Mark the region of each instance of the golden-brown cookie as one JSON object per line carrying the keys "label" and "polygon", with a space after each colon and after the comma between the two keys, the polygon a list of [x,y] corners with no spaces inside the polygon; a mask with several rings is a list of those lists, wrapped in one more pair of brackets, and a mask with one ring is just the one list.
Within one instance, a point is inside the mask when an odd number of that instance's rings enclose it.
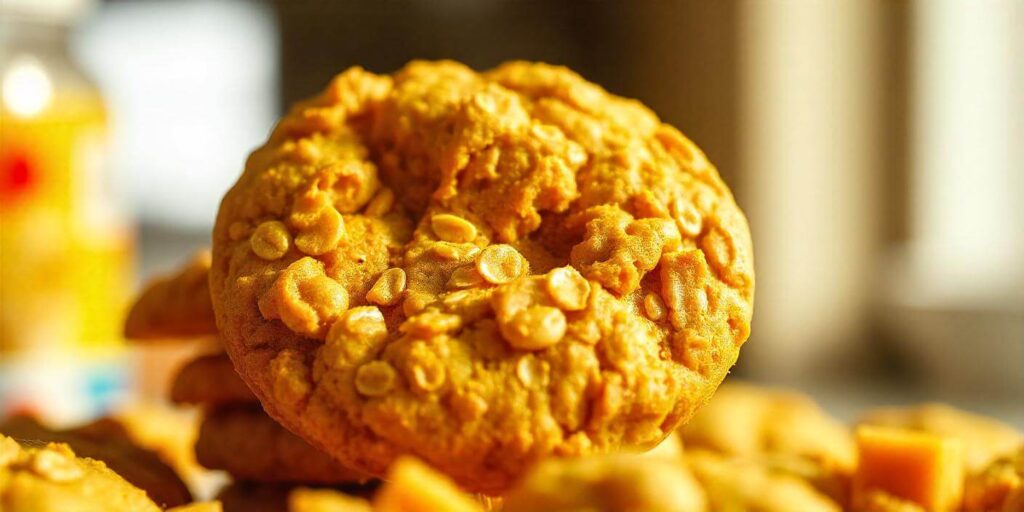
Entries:
{"label": "golden-brown cookie", "polygon": [[201,356],[185,364],[177,373],[172,383],[170,397],[173,402],[181,404],[201,404],[209,406],[236,404],[255,403],[257,399],[235,371],[233,364],[227,354],[219,353]]}
{"label": "golden-brown cookie", "polygon": [[68,445],[53,443],[44,445],[24,447],[10,437],[0,436],[0,511],[13,512],[159,512],[160,508],[142,490],[131,485],[101,462],[87,458],[78,458]]}
{"label": "golden-brown cookie", "polygon": [[859,424],[905,428],[958,439],[963,442],[965,469],[968,473],[975,473],[982,470],[992,461],[1010,453],[1024,443],[1024,433],[1009,425],[992,418],[960,410],[948,405],[936,403],[929,403],[908,407],[887,407],[871,410],[864,414]]}
{"label": "golden-brown cookie", "polygon": [[226,407],[208,411],[200,426],[200,432],[195,448],[198,462],[206,468],[225,470],[237,480],[264,482],[284,482],[308,484],[336,484],[361,483],[370,480],[367,475],[346,468],[329,456],[311,446],[275,422],[260,409],[258,405],[244,407]]}
{"label": "golden-brown cookie", "polygon": [[135,444],[127,431],[116,419],[104,419],[75,429],[58,431],[49,429],[29,417],[11,417],[0,424],[0,433],[25,442],[42,443],[65,443],[80,457],[87,457],[100,461],[133,485],[143,489],[154,502],[167,507],[182,505],[193,500],[190,492],[179,476],[154,453]]}
{"label": "golden-brown cookie", "polygon": [[850,429],[830,416],[808,397],[797,392],[759,387],[734,381],[726,381],[718,390],[714,397],[680,430],[684,444],[689,448],[706,449],[729,456],[752,460],[778,471],[788,472],[810,481],[842,504],[847,498],[850,476],[856,463],[856,447]]}
{"label": "golden-brown cookie", "polygon": [[217,331],[209,292],[208,279],[210,264],[210,252],[202,251],[194,256],[187,264],[170,275],[159,277],[148,283],[131,308],[125,322],[125,334],[127,338],[140,340],[163,339],[177,339],[216,335]]}
{"label": "golden-brown cookie", "polygon": [[265,145],[250,156],[244,173],[223,200],[215,227],[210,285],[225,345],[239,371],[272,416],[348,465],[380,476],[399,454],[416,454],[472,490],[500,492],[533,463],[549,455],[574,455],[654,446],[707,400],[733,364],[748,333],[755,284],[747,223],[719,175],[694,144],[639,103],[614,96],[564,68],[516,61],[481,74],[453,62],[414,62],[389,77],[354,68],[338,76],[321,95],[299,104],[280,122]]}

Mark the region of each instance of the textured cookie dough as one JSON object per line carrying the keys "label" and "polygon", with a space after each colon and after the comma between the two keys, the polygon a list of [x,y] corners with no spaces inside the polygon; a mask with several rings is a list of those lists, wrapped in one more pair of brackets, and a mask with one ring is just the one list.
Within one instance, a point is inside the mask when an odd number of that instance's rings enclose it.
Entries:
{"label": "textured cookie dough", "polygon": [[7,419],[0,424],[0,434],[35,443],[65,443],[80,457],[87,457],[101,462],[133,485],[142,489],[156,503],[166,507],[182,505],[193,500],[188,489],[177,473],[154,452],[137,445],[128,431],[121,423],[113,419],[103,419],[77,428],[59,431],[47,428],[31,418],[16,416]]}
{"label": "textured cookie dough", "polygon": [[1009,425],[992,418],[960,410],[948,405],[936,403],[929,403],[907,407],[890,407],[880,408],[869,411],[860,419],[859,424],[879,426],[904,428],[957,439],[963,442],[965,469],[968,473],[975,473],[982,470],[992,461],[1012,452],[1024,443],[1024,433]]}
{"label": "textured cookie dough", "polygon": [[125,336],[130,339],[147,340],[177,339],[216,335],[217,331],[209,290],[208,277],[211,259],[209,251],[203,251],[196,254],[187,264],[170,275],[159,277],[148,283],[131,307],[125,323]]}
{"label": "textured cookie dough", "polygon": [[841,503],[845,503],[848,493],[849,481],[856,464],[856,448],[851,431],[848,427],[830,416],[809,397],[793,391],[765,388],[730,380],[723,384],[712,399],[680,431],[686,447],[705,449],[733,457],[750,460],[778,471],[788,472],[811,482],[821,490]]}
{"label": "textured cookie dough", "polygon": [[10,437],[0,436],[0,511],[12,512],[157,512],[161,510],[142,490],[131,485],[101,462],[86,458],[78,458],[67,445],[54,443],[37,447],[23,447]]}
{"label": "textured cookie dough", "polygon": [[694,144],[638,102],[616,97],[564,68],[516,61],[481,74],[454,62],[413,62],[393,75],[376,75],[354,67],[340,75],[318,96],[295,106],[247,162],[245,171],[223,200],[214,231],[210,286],[225,345],[239,371],[272,416],[346,464],[380,477],[399,454],[415,454],[473,491],[500,492],[533,463],[546,457],[653,447],[706,402],[736,360],[748,333],[755,287],[748,224],[716,171]]}
{"label": "textured cookie dough", "polygon": [[203,419],[195,448],[197,459],[205,468],[225,470],[237,480],[264,482],[284,482],[308,484],[343,484],[364,482],[370,480],[368,476],[353,470],[349,470],[327,455],[311,446],[275,422],[255,404],[247,407],[233,407],[219,408],[209,411]]}
{"label": "textured cookie dough", "polygon": [[253,403],[257,402],[256,397],[236,373],[232,362],[226,354],[220,353],[201,356],[185,364],[178,372],[172,382],[170,397],[173,402],[181,404],[201,404],[213,407],[223,405]]}

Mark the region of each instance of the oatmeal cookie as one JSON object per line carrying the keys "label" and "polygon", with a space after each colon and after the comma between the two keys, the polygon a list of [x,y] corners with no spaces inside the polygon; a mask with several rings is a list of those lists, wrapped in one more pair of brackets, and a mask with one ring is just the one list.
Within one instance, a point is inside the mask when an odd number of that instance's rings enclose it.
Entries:
{"label": "oatmeal cookie", "polygon": [[246,407],[225,407],[208,411],[200,426],[200,432],[195,447],[197,459],[205,468],[225,470],[236,479],[245,481],[299,483],[311,485],[320,484],[341,484],[367,482],[369,477],[356,471],[345,468],[329,456],[317,450],[272,420],[256,405]]}
{"label": "oatmeal cookie", "polygon": [[131,484],[142,489],[154,502],[166,507],[183,505],[193,500],[188,489],[177,473],[162,460],[158,454],[138,445],[129,432],[118,420],[106,418],[73,429],[55,430],[45,427],[34,419],[26,416],[14,416],[0,423],[0,433],[16,439],[37,444],[46,443],[62,443],[67,445],[80,457],[87,457],[103,463]]}
{"label": "oatmeal cookie", "polygon": [[142,490],[130,484],[111,470],[102,462],[87,458],[79,458],[66,444],[52,443],[35,447],[24,447],[10,437],[0,436],[0,508],[6,512],[157,512],[161,510]]}
{"label": "oatmeal cookie", "polygon": [[172,382],[170,398],[173,402],[181,404],[200,404],[208,406],[235,404],[256,403],[257,399],[237,374],[229,357],[222,353],[201,356],[185,364],[178,372]]}
{"label": "oatmeal cookie", "polygon": [[187,264],[170,275],[159,277],[148,283],[131,307],[125,323],[125,336],[130,339],[145,340],[177,339],[216,335],[217,331],[209,290],[208,275],[211,261],[209,251],[200,251]]}
{"label": "oatmeal cookie", "polygon": [[248,160],[244,173],[223,199],[214,230],[210,285],[221,334],[238,371],[274,418],[349,466],[380,477],[400,454],[417,455],[470,490],[497,494],[541,458],[654,447],[707,401],[736,360],[749,331],[755,286],[748,224],[716,170],[694,144],[638,102],[617,97],[564,68],[516,61],[481,74],[454,62],[413,62],[393,75],[376,75],[355,67],[336,77],[322,94],[296,105]]}

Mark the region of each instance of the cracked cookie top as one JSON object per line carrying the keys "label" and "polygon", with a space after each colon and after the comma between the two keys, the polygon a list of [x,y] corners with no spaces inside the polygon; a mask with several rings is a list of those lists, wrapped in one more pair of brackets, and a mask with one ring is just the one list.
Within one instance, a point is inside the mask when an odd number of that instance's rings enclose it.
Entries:
{"label": "cracked cookie top", "polygon": [[214,233],[210,285],[218,324],[236,366],[272,416],[347,465],[380,476],[399,454],[416,454],[472,490],[498,493],[540,457],[651,448],[711,397],[749,335],[754,289],[751,242],[746,221],[714,167],[694,144],[638,102],[617,97],[562,67],[513,61],[481,74],[454,62],[412,62],[393,75],[376,75],[355,67],[338,75],[320,95],[296,105],[248,160],[243,174],[222,201]]}

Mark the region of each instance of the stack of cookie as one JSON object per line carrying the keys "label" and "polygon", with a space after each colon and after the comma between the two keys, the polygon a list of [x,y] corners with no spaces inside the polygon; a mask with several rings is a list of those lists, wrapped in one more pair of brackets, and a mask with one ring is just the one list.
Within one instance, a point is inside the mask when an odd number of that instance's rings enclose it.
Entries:
{"label": "stack of cookie", "polygon": [[[346,468],[289,432],[265,414],[256,398],[234,370],[231,360],[214,342],[212,351],[198,356],[181,367],[174,378],[169,391],[170,400],[176,404],[201,406],[202,416],[195,444],[195,454],[199,464],[208,469],[226,471],[238,486],[247,486],[247,493],[253,493],[253,484],[272,484],[261,491],[263,495],[275,494],[267,489],[285,489],[293,485],[320,486],[360,486],[370,481],[368,476]],[[216,340],[217,332],[206,284],[210,261],[208,251],[195,256],[189,263],[172,275],[156,279],[147,286],[131,309],[126,325],[126,335],[133,340],[178,340],[205,337]]]}
{"label": "stack of cookie", "polygon": [[295,105],[246,163],[244,172],[223,199],[212,234],[212,253],[146,290],[128,321],[128,333],[137,337],[213,336],[223,343],[215,352],[188,363],[176,377],[171,399],[205,408],[196,448],[199,462],[260,486],[237,493],[259,495],[270,484],[358,485],[373,476],[387,480],[370,502],[330,491],[294,494],[289,509],[331,503],[320,510],[402,512],[428,510],[479,511],[487,507],[459,489],[498,497],[505,512],[588,510],[682,512],[714,510],[956,510],[973,475],[982,475],[984,503],[999,502],[999,479],[1019,476],[1012,458],[979,473],[966,472],[960,451],[966,440],[951,434],[878,426],[851,431],[802,396],[743,387],[719,389],[749,335],[754,297],[753,251],[745,218],[719,174],[696,145],[637,102],[617,97],[564,68],[513,61],[481,74],[455,62],[414,62],[388,76],[353,68],[337,76],[321,94]]}

